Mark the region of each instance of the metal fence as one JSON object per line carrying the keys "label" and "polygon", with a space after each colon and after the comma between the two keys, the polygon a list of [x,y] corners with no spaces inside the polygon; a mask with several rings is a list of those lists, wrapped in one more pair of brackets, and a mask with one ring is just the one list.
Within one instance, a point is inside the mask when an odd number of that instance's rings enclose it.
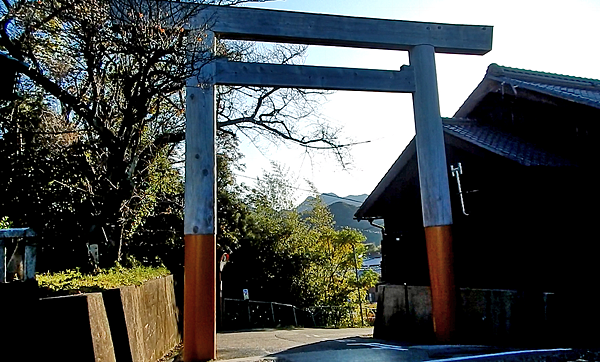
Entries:
{"label": "metal fence", "polygon": [[[292,305],[273,302],[257,301],[223,298],[223,329],[267,328],[291,326],[316,327],[331,327],[354,326],[361,324],[360,312],[354,306],[317,306],[306,308],[298,308]],[[374,309],[365,308],[364,314],[366,323],[371,325],[374,320]]]}

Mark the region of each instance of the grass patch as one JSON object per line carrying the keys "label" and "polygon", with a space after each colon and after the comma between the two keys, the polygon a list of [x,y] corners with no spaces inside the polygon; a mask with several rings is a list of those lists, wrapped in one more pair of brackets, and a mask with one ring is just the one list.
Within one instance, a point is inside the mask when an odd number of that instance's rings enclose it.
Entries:
{"label": "grass patch", "polygon": [[79,269],[71,270],[67,270],[62,272],[37,274],[36,279],[42,292],[46,296],[57,296],[96,292],[125,286],[140,285],[147,281],[169,275],[170,273],[165,267],[149,267],[139,266],[131,268],[126,268],[118,265],[109,269],[102,269],[97,272],[89,274],[80,273]]}

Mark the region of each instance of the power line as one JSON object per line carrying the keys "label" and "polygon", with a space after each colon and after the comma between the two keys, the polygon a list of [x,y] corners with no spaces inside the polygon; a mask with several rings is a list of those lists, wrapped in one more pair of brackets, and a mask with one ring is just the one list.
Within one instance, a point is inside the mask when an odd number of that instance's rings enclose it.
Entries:
{"label": "power line", "polygon": [[[289,185],[286,184],[285,187],[301,191],[309,192],[313,193],[315,191],[311,190],[308,190],[304,189]],[[240,174],[234,173],[234,175],[244,178],[250,179],[254,181],[257,181],[257,177],[253,177]]]}
{"label": "power line", "polygon": [[336,198],[340,199],[347,200],[355,202],[362,204],[365,201],[356,200],[345,197],[339,197],[341,196],[327,194],[327,196]]}

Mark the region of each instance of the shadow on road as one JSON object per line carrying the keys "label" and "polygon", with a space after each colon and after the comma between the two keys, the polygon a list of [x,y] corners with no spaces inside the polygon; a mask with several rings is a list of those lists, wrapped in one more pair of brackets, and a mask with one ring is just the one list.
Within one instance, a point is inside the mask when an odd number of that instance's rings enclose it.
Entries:
{"label": "shadow on road", "polygon": [[530,350],[483,346],[451,345],[413,345],[361,337],[352,337],[318,342],[291,348],[280,352],[269,355],[265,358],[282,362],[354,362],[362,361],[377,362],[406,361],[472,362],[513,361],[540,361],[555,362],[568,361],[591,362],[597,359],[582,359],[579,351],[567,349]]}

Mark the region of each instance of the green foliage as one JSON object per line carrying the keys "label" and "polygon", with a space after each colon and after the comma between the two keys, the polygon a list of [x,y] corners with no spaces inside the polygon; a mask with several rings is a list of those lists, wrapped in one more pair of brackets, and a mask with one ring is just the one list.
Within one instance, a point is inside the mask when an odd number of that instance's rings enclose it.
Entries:
{"label": "green foliage", "polygon": [[11,228],[12,226],[12,224],[7,216],[3,216],[5,217],[0,217],[0,229],[4,229]]}
{"label": "green foliage", "polygon": [[139,180],[133,197],[122,204],[122,222],[126,225],[124,238],[120,254],[125,258],[134,258],[146,265],[165,265],[176,274],[182,273],[183,263],[183,239],[181,233],[183,226],[183,193],[184,185],[181,175],[173,168],[166,151],[157,153],[157,157],[151,162],[144,178]]}
{"label": "green foliage", "polygon": [[[85,195],[86,163],[73,134],[68,132],[61,120],[54,116],[46,99],[40,94],[9,102],[0,103],[0,157],[3,161],[0,177],[0,187],[3,191],[3,196],[0,200],[0,208],[12,223],[21,227],[30,227],[39,235],[38,244],[42,249],[39,267],[46,269],[49,265],[45,261],[51,261],[55,266],[66,267],[84,266],[87,259],[87,251],[84,243],[79,242],[88,232],[82,230],[92,216],[92,205]],[[60,243],[50,243],[51,240],[60,240]]]}
{"label": "green foliage", "polygon": [[172,156],[173,148],[167,147],[166,137],[182,130],[183,115],[181,97],[183,83],[187,75],[183,32],[167,35],[152,27],[161,21],[135,18],[126,29],[115,27],[109,12],[111,1],[49,0],[45,1],[6,1],[1,16],[0,47],[13,57],[30,65],[23,69],[17,88],[20,98],[3,104],[0,125],[4,141],[0,146],[0,156],[8,161],[0,186],[10,191],[10,196],[3,200],[14,222],[31,227],[41,236],[43,260],[53,262],[52,269],[85,265],[87,260],[86,242],[101,244],[101,262],[111,265],[118,260],[145,218],[153,214],[155,206],[165,190],[153,178],[153,174],[168,179],[163,160]]}
{"label": "green foliage", "polygon": [[239,248],[241,240],[247,235],[250,221],[249,218],[249,211],[248,207],[244,201],[242,195],[247,191],[245,187],[236,183],[235,171],[240,171],[245,167],[241,163],[242,155],[238,149],[238,142],[236,138],[228,134],[224,133],[218,138],[217,147],[217,226],[218,228],[216,238],[217,244],[218,260],[223,253],[228,253]]}
{"label": "green foliage", "polygon": [[371,269],[366,269],[360,276],[358,282],[359,287],[363,289],[368,289],[374,287],[379,281],[379,275]]}
{"label": "green foliage", "polygon": [[[364,236],[356,230],[346,228],[338,231],[334,229],[333,217],[326,205],[317,197],[309,211],[299,215],[292,207],[291,190],[288,171],[275,164],[271,173],[265,173],[247,198],[250,209],[250,221],[245,238],[241,239],[238,248],[231,254],[231,261],[223,272],[224,293],[226,297],[240,298],[242,289],[249,289],[252,299],[274,301],[293,304],[300,307],[319,306],[328,310],[353,310],[366,295],[366,289],[373,285],[373,275],[367,272],[357,282],[356,277],[366,250],[363,244]],[[352,318],[349,313],[345,324],[350,325]]]}
{"label": "green foliage", "polygon": [[373,243],[365,243],[366,248],[366,252],[368,256],[373,257],[380,256],[381,254],[381,245],[377,245]]}
{"label": "green foliage", "polygon": [[248,198],[248,203],[254,207],[259,212],[266,212],[268,209],[274,213],[283,212],[288,210],[292,210],[294,202],[293,195],[293,186],[289,180],[289,174],[290,170],[285,168],[277,163],[271,162],[271,172],[264,172],[262,176],[258,181],[256,186],[252,191]]}
{"label": "green foliage", "polygon": [[166,268],[162,267],[155,268],[151,267],[138,266],[131,268],[125,268],[118,265],[109,269],[102,269],[97,272],[88,274],[82,272],[78,269],[62,271],[63,272],[37,274],[36,279],[40,288],[47,291],[48,294],[53,296],[96,292],[125,286],[140,285],[146,281],[166,276],[170,274]]}
{"label": "green foliage", "polygon": [[122,214],[123,222],[129,223],[125,229],[127,239],[130,239],[147,218],[155,213],[159,201],[165,201],[183,193],[183,181],[176,169],[172,168],[166,152],[158,152],[155,158],[149,162],[146,178],[140,181],[132,198],[124,202],[122,206]]}

